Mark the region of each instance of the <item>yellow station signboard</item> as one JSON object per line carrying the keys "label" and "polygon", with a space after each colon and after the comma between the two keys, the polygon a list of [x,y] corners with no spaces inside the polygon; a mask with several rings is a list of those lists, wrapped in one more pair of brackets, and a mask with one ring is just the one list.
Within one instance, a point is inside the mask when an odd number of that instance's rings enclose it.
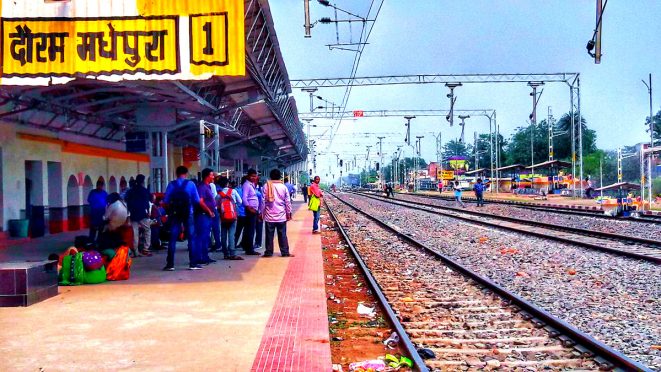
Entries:
{"label": "yellow station signboard", "polygon": [[454,171],[449,170],[439,170],[441,169],[437,170],[437,179],[448,180],[455,178],[454,173]]}
{"label": "yellow station signboard", "polygon": [[[216,4],[212,9],[189,9],[194,10],[213,10],[213,12],[192,14],[181,13],[159,14],[168,12],[168,7],[151,8],[139,3],[139,15],[130,15],[119,17],[39,18],[3,17],[1,21],[2,31],[2,77],[65,77],[134,74],[197,76],[207,74],[223,76],[245,76],[245,38],[243,1],[230,0],[209,2]],[[153,1],[148,4],[156,4],[162,1]]]}

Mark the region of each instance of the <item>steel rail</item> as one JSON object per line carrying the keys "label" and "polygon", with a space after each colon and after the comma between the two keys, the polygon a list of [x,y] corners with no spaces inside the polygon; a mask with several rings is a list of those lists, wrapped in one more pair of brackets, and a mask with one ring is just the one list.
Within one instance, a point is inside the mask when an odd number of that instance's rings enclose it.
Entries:
{"label": "steel rail", "polygon": [[[510,205],[521,208],[536,210],[560,214],[566,214],[588,216],[603,219],[657,224],[661,224],[661,217],[657,221],[653,218],[647,218],[643,216],[636,218],[622,218],[614,217],[603,214],[603,210],[590,210],[578,209],[567,207],[551,207],[525,202],[490,199],[483,199],[487,202],[494,204]],[[406,194],[412,196],[431,199],[448,200],[454,200],[451,196],[437,196],[421,194]],[[470,201],[472,203],[477,200],[473,197],[462,197],[462,200]]]}
{"label": "steel rail", "polygon": [[[475,211],[465,210],[446,206],[430,205],[423,203],[406,200],[397,199],[397,201],[419,205],[422,205],[469,214],[477,216],[499,219],[511,222],[540,227],[552,230],[564,231],[592,237],[596,237],[623,242],[634,242],[639,244],[648,245],[661,248],[661,241],[636,237],[619,235],[605,232],[567,226],[561,226],[538,221],[524,220],[517,218]],[[380,195],[376,195],[360,194],[366,196],[371,197],[375,196],[383,200],[392,200]]]}
{"label": "steel rail", "polygon": [[383,221],[365,212],[331,193],[327,192],[338,200],[357,212],[372,220],[385,229],[391,231],[400,238],[430,253],[456,270],[474,280],[523,310],[547,325],[563,333],[571,339],[592,352],[596,356],[603,358],[616,367],[626,370],[645,371],[652,371],[651,369],[633,360],[568,323],[560,319],[529,301],[491,280],[466,267],[449,257],[429,247],[412,237],[398,231]]}
{"label": "steel rail", "polygon": [[384,311],[386,316],[395,329],[405,350],[414,362],[414,367],[417,371],[424,372],[430,371],[426,366],[424,361],[417,352],[417,349],[411,340],[385,296],[376,280],[365,263],[338,219],[330,207],[324,202],[326,207],[337,226],[341,234],[348,245],[353,256],[357,262],[372,292]]}
{"label": "steel rail", "polygon": [[[461,220],[466,222],[513,231],[518,233],[525,234],[591,249],[648,261],[661,265],[661,257],[656,257],[629,251],[612,248],[592,243],[548,234],[541,232],[517,229],[517,228],[499,224],[493,222],[478,220],[471,218],[428,209],[414,205],[423,205],[429,208],[434,208],[483,217],[491,218],[531,226],[560,231],[571,232],[569,227],[565,228],[534,221],[527,221],[505,216],[501,216],[472,211],[461,210],[454,208],[428,205],[423,203],[399,200],[395,202],[389,199],[364,194],[354,193],[354,194],[400,206]],[[657,246],[661,245],[661,242],[655,241],[648,241],[648,243],[643,243]],[[591,234],[596,233],[590,230],[586,230]],[[623,241],[629,241],[634,238],[628,238]],[[401,203],[408,203],[412,205],[399,204]],[[574,232],[574,234],[585,235]],[[611,238],[608,240],[615,240]]]}

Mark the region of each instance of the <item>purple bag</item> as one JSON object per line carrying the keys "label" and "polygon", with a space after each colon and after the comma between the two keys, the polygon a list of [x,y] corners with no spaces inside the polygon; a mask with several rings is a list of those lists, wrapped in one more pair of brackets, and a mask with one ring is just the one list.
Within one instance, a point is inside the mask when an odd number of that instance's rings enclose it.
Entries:
{"label": "purple bag", "polygon": [[83,253],[83,264],[86,271],[92,271],[100,269],[103,265],[102,257],[100,253],[96,251],[88,251]]}

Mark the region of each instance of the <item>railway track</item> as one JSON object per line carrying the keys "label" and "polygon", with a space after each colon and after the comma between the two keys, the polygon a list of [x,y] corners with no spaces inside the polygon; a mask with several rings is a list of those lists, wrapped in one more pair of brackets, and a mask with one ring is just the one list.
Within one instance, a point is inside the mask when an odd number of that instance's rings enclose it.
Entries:
{"label": "railway track", "polygon": [[587,248],[649,261],[659,264],[661,260],[661,241],[602,232],[566,226],[555,225],[531,220],[526,220],[505,216],[444,206],[432,205],[426,203],[393,199],[361,193],[357,193],[357,195],[414,209],[458,219],[468,222],[540,237]]}
{"label": "railway track", "polygon": [[[522,208],[531,210],[548,212],[552,213],[570,215],[586,216],[608,220],[623,220],[631,222],[635,222],[655,224],[661,224],[661,217],[643,215],[635,218],[631,217],[614,217],[606,215],[602,210],[584,210],[567,207],[555,207],[541,206],[537,204],[525,202],[491,199],[485,198],[485,202],[493,204],[511,205],[518,208]],[[448,196],[437,196],[421,194],[405,194],[421,198],[451,201],[455,198]],[[462,197],[462,201],[467,201],[472,203],[477,201],[474,197]]]}
{"label": "railway track", "polygon": [[374,289],[387,307],[396,312],[408,337],[403,341],[413,343],[407,348],[427,348],[434,352],[436,358],[425,361],[426,368],[419,364],[420,370],[504,369],[605,370],[649,370],[641,365],[504,288],[418,241],[401,233],[375,217],[330,194],[326,201],[330,213],[347,242],[376,283]]}

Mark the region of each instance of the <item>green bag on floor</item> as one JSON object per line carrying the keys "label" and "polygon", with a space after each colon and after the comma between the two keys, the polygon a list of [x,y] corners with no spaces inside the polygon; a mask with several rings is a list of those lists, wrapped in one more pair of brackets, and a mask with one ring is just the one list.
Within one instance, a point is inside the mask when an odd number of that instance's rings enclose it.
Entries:
{"label": "green bag on floor", "polygon": [[97,284],[101,283],[106,282],[106,272],[105,267],[102,266],[101,268],[96,270],[90,271],[86,271],[84,277],[84,283],[87,284]]}
{"label": "green bag on floor", "polygon": [[85,272],[82,257],[82,253],[78,253],[74,256],[69,255],[64,258],[62,264],[62,268],[60,272],[60,285],[80,285],[84,284]]}

